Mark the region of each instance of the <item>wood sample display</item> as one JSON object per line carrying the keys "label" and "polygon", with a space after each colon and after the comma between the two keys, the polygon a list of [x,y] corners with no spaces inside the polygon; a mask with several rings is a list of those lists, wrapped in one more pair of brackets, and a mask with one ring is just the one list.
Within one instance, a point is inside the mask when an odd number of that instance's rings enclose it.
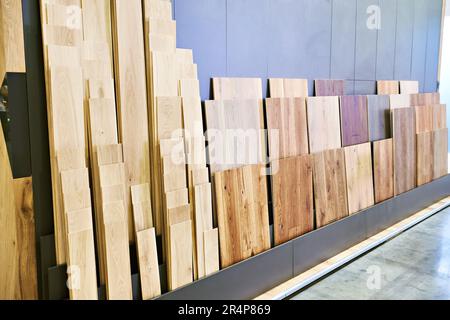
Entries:
{"label": "wood sample display", "polygon": [[400,94],[400,86],[399,81],[387,81],[381,80],[383,81],[377,81],[377,94],[380,95],[396,95]]}
{"label": "wood sample display", "polygon": [[273,161],[271,165],[272,169],[272,189],[274,220],[274,228],[275,244],[278,245],[298,237],[313,230],[314,229],[313,192],[313,167],[312,156],[306,155],[302,156]]}
{"label": "wood sample display", "polygon": [[390,95],[390,107],[391,109],[402,108],[407,108],[411,107],[411,95],[407,94],[398,94],[396,95]]}
{"label": "wood sample display", "polygon": [[333,149],[341,148],[341,133],[340,122],[339,97],[308,97],[307,102],[308,126],[310,150],[311,154]]}
{"label": "wood sample display", "polygon": [[308,154],[309,153],[308,130],[306,106],[305,98],[272,98],[266,100],[266,113],[269,138],[269,156],[271,160],[280,159]]}
{"label": "wood sample display", "polygon": [[161,291],[159,270],[157,249],[155,229],[153,228],[141,231],[137,231],[136,240],[138,254],[140,278],[141,282],[142,299],[147,300],[152,299],[161,295]]}
{"label": "wood sample display", "polygon": [[[216,100],[205,102],[207,128],[211,147],[209,148],[211,173],[223,171],[241,166],[257,164],[262,162],[264,158],[264,150],[261,136],[260,105],[258,100]],[[211,146],[214,142],[214,147]]]}
{"label": "wood sample display", "polygon": [[347,176],[347,190],[349,213],[353,214],[370,207],[374,205],[374,194],[372,168],[372,157],[371,144],[369,143],[346,147],[345,150],[346,178]]}
{"label": "wood sample display", "polygon": [[326,96],[344,96],[345,94],[345,81],[343,80],[315,80],[315,94],[317,97]]}
{"label": "wood sample display", "polygon": [[374,178],[375,203],[379,203],[394,197],[394,172],[393,149],[393,139],[382,140],[373,142],[373,156]]}
{"label": "wood sample display", "polygon": [[434,162],[433,175],[433,179],[438,179],[448,174],[449,173],[448,168],[448,129],[438,130],[433,132],[433,154]]}
{"label": "wood sample display", "polygon": [[345,155],[343,149],[334,149],[312,155],[314,163],[313,170],[315,209],[317,225],[318,229],[322,227],[346,217],[349,216],[347,196],[347,187],[345,167]]}
{"label": "wood sample display", "polygon": [[437,93],[432,93],[412,94],[411,97],[411,105],[414,106],[420,106],[433,105],[440,104],[440,93],[435,92]]}
{"label": "wood sample display", "polygon": [[417,81],[400,81],[400,94],[418,94],[419,92],[419,82]]}
{"label": "wood sample display", "polygon": [[262,80],[259,78],[213,78],[213,91],[215,100],[247,99],[263,99],[262,88]]}
{"label": "wood sample display", "polygon": [[367,95],[368,103],[368,109],[369,137],[370,141],[376,141],[381,140],[388,139],[392,137],[391,127],[390,110],[390,97],[386,95]]}
{"label": "wood sample display", "polygon": [[16,280],[18,281],[17,300],[38,300],[38,279],[36,258],[35,217],[34,213],[33,192],[32,178],[14,179],[14,193],[16,208],[17,247],[18,258],[18,266],[20,277]]}
{"label": "wood sample display", "polygon": [[434,105],[433,107],[432,105],[433,119],[433,129],[436,130],[446,129],[447,127],[447,109],[446,105]]}
{"label": "wood sample display", "polygon": [[270,98],[294,98],[307,97],[309,96],[308,83],[307,79],[289,79],[273,78],[269,80],[270,92]]}
{"label": "wood sample display", "polygon": [[434,147],[433,134],[432,130],[427,132],[422,132],[417,134],[417,174],[416,172],[417,180],[417,186],[421,186],[425,184],[429,183],[433,181],[434,169],[434,153],[433,151]]}
{"label": "wood sample display", "polygon": [[260,165],[254,165],[217,173],[215,175],[216,209],[218,219],[220,243],[221,266],[224,268],[239,262],[270,249],[270,237],[268,207],[267,186],[266,176],[263,175],[264,167]]}
{"label": "wood sample display", "polygon": [[169,250],[170,257],[169,262],[169,269],[170,271],[168,281],[169,290],[174,290],[190,283],[193,281],[193,257],[192,253],[193,249],[192,238],[192,221],[188,220],[177,224],[172,224],[169,228],[170,245]]}
{"label": "wood sample display", "polygon": [[396,109],[392,110],[392,124],[394,148],[394,193],[397,195],[407,192],[416,187],[416,141],[415,118],[415,112],[413,108],[404,108],[402,109]]}
{"label": "wood sample display", "polygon": [[416,134],[429,132],[434,130],[434,120],[433,118],[434,114],[434,110],[433,106],[418,106],[413,109],[415,109],[416,129]]}
{"label": "wood sample display", "polygon": [[342,136],[342,145],[345,147],[365,143],[369,141],[368,120],[368,111],[367,96],[342,96],[340,100],[341,128]]}
{"label": "wood sample display", "polygon": [[203,255],[205,258],[205,274],[210,275],[220,270],[219,243],[219,232],[218,228],[203,232],[205,233],[203,237],[204,241],[203,245],[204,247],[204,251]]}

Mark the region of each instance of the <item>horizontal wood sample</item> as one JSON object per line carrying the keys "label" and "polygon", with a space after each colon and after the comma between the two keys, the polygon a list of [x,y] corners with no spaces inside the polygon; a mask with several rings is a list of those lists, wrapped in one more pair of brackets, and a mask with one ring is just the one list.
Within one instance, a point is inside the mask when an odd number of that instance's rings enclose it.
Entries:
{"label": "horizontal wood sample", "polygon": [[367,96],[342,96],[340,99],[341,128],[342,136],[342,143],[343,147],[365,143],[369,141],[368,120],[368,111]]}
{"label": "horizontal wood sample", "polygon": [[391,127],[390,110],[390,97],[386,95],[371,95],[367,96],[368,102],[368,112],[369,134],[370,141],[374,141],[388,139],[392,137]]}
{"label": "horizontal wood sample", "polygon": [[309,96],[308,83],[308,79],[291,79],[273,78],[269,80],[270,92],[270,98],[294,98],[307,97]]}
{"label": "horizontal wood sample", "polygon": [[298,237],[313,230],[314,228],[313,193],[313,179],[312,166],[313,168],[312,156],[307,155],[272,161],[271,165],[272,169],[272,189],[274,220],[274,226],[275,244],[278,245]]}
{"label": "horizontal wood sample", "polygon": [[377,81],[377,94],[380,95],[396,95],[400,94],[400,90],[399,83],[398,81],[387,81],[383,80],[381,81]]}
{"label": "horizontal wood sample", "polygon": [[407,108],[411,107],[411,95],[407,94],[399,94],[397,95],[390,95],[390,105],[391,109],[402,108]]}
{"label": "horizontal wood sample", "polygon": [[432,93],[412,94],[411,97],[411,105],[414,106],[420,106],[433,105],[440,104],[440,93],[436,92],[437,93]]}
{"label": "horizontal wood sample", "polygon": [[375,203],[379,203],[394,197],[394,172],[393,149],[393,139],[382,140],[373,142],[373,156],[374,178]]}
{"label": "horizontal wood sample", "polygon": [[317,97],[326,96],[341,96],[345,95],[345,81],[343,80],[315,80],[315,94]]}
{"label": "horizontal wood sample", "polygon": [[417,81],[400,81],[400,94],[418,94],[419,92],[419,82]]}
{"label": "horizontal wood sample", "polygon": [[215,100],[245,99],[263,99],[262,88],[262,80],[259,78],[213,78],[213,91]]}

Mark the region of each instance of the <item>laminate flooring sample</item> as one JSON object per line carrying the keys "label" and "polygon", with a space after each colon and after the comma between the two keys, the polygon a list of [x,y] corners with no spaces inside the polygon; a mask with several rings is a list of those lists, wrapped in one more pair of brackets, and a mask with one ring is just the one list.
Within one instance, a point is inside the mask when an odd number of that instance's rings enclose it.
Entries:
{"label": "laminate flooring sample", "polygon": [[341,139],[340,118],[339,101],[339,97],[309,97],[307,100],[308,128],[308,133],[310,148],[310,153],[316,153],[328,150],[341,148]]}
{"label": "laminate flooring sample", "polygon": [[399,82],[397,81],[387,81],[381,80],[383,81],[377,81],[377,94],[380,95],[395,95],[400,94],[400,89]]}
{"label": "laminate flooring sample", "polygon": [[273,161],[272,166],[273,173],[272,180],[272,186],[274,221],[274,226],[275,244],[278,245],[298,237],[313,230],[314,229],[313,190],[312,156],[307,155],[296,157]]}
{"label": "laminate flooring sample", "polygon": [[367,96],[342,96],[340,99],[341,121],[342,141],[343,147],[365,143],[369,141],[368,118],[368,111]]}
{"label": "laminate flooring sample", "polygon": [[319,228],[348,216],[347,185],[345,167],[345,155],[343,149],[336,149],[318,153],[313,155],[314,161],[313,171],[314,189],[314,194],[315,202],[317,227]]}
{"label": "laminate flooring sample", "polygon": [[266,113],[269,138],[269,149],[270,159],[273,160],[309,154],[308,130],[306,106],[305,98],[272,98],[266,100]]}
{"label": "laminate flooring sample", "polygon": [[372,168],[372,157],[371,144],[367,143],[354,146],[346,147],[345,152],[346,173],[347,179],[347,190],[349,213],[353,214],[370,207],[374,205],[374,194]]}
{"label": "laminate flooring sample", "polygon": [[393,139],[382,140],[373,142],[373,155],[374,177],[375,203],[379,203],[394,197],[394,172],[393,149]]}
{"label": "laminate flooring sample", "polygon": [[227,267],[270,249],[271,244],[270,239],[267,188],[267,177],[262,173],[265,171],[263,166],[259,165],[254,165],[217,173],[215,175],[216,207],[219,229],[221,262],[222,268]]}
{"label": "laminate flooring sample", "polygon": [[390,97],[386,95],[371,95],[367,96],[368,102],[368,113],[369,133],[369,137],[370,141],[374,141],[388,139],[392,137],[390,111]]}
{"label": "laminate flooring sample", "polygon": [[294,98],[307,97],[309,96],[308,85],[308,79],[289,79],[273,78],[269,79],[270,93],[270,98]]}
{"label": "laminate flooring sample", "polygon": [[345,94],[345,81],[343,80],[315,80],[315,94],[317,97],[324,96],[344,96]]}
{"label": "laminate flooring sample", "polygon": [[397,195],[407,192],[416,187],[416,141],[415,118],[415,110],[412,108],[405,108],[403,109],[396,109],[392,110],[392,124],[394,147],[394,193]]}
{"label": "laminate flooring sample", "polygon": [[433,179],[437,179],[442,177],[448,174],[448,129],[438,130],[433,132],[433,141],[434,149],[433,147],[434,168]]}
{"label": "laminate flooring sample", "polygon": [[422,132],[417,134],[417,186],[421,186],[425,184],[429,183],[433,181],[434,169],[434,151],[433,153],[434,142],[433,140],[434,136],[432,130],[427,132]]}
{"label": "laminate flooring sample", "polygon": [[400,94],[418,94],[419,92],[419,82],[417,81],[400,81]]}
{"label": "laminate flooring sample", "polygon": [[262,80],[259,78],[213,78],[213,92],[215,100],[245,99],[263,99],[262,88]]}

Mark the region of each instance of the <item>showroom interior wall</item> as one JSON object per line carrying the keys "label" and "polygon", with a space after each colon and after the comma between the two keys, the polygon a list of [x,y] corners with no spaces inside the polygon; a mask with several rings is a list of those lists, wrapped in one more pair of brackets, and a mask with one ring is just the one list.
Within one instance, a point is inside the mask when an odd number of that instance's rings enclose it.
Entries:
{"label": "showroom interior wall", "polygon": [[[174,13],[178,26],[177,40],[179,47],[193,48],[195,61],[199,66],[199,74],[203,99],[210,99],[210,78],[223,76],[232,77],[260,77],[264,80],[270,77],[300,77],[310,79],[310,95],[313,89],[312,80],[319,78],[330,78],[347,79],[347,94],[375,94],[376,80],[385,79],[419,80],[422,92],[437,91],[438,61],[442,12],[442,0],[172,0],[174,4]],[[380,28],[367,27],[376,12],[373,6],[380,7]]]}

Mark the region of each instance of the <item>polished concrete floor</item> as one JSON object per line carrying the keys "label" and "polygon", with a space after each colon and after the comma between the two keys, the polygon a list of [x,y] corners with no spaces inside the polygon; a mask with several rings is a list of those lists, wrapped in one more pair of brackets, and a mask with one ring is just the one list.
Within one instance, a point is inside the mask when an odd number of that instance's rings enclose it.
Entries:
{"label": "polished concrete floor", "polygon": [[292,300],[422,300],[450,300],[450,207],[363,256],[295,296]]}

